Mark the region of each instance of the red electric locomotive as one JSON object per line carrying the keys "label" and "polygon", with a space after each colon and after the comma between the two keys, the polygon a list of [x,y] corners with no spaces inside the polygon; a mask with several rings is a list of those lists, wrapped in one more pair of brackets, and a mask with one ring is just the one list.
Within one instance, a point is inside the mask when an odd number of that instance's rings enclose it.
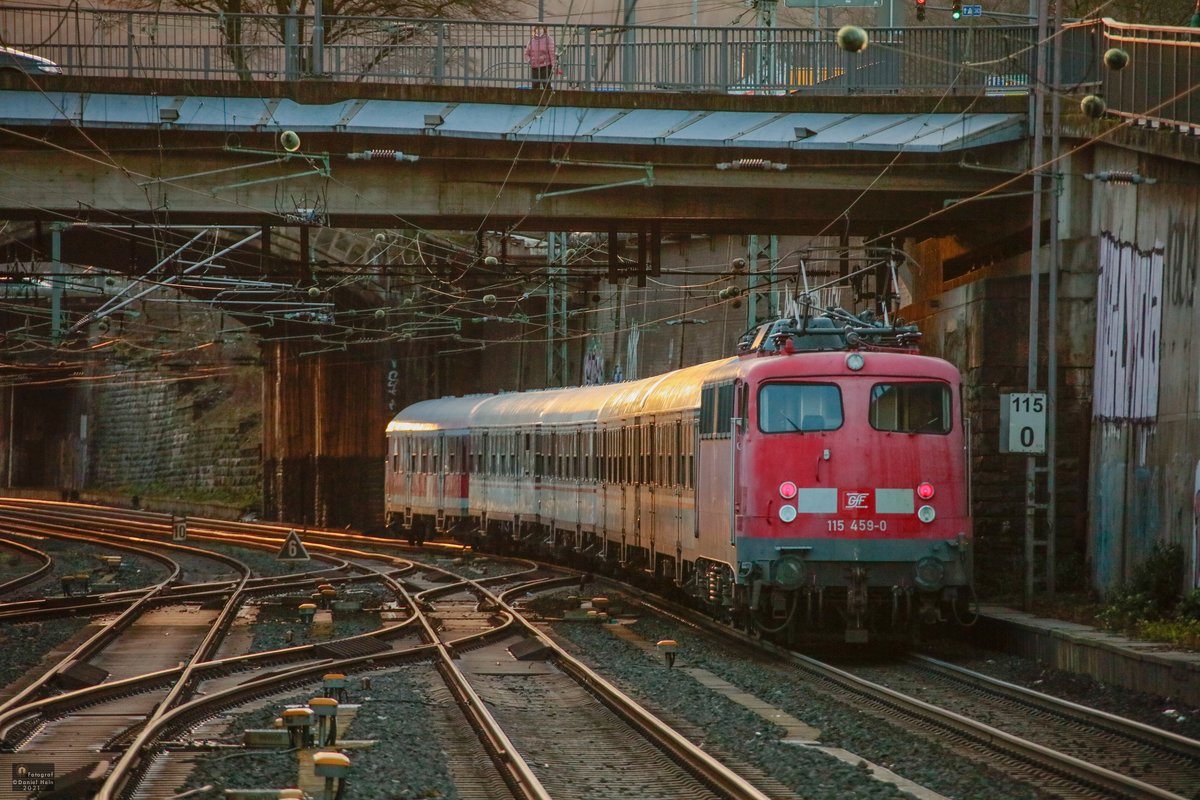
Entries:
{"label": "red electric locomotive", "polygon": [[671,583],[715,615],[766,633],[793,637],[832,632],[850,642],[909,637],[920,624],[960,616],[972,591],[972,564],[966,424],[959,373],[949,362],[916,353],[916,329],[875,323],[846,311],[764,324],[742,343],[740,355],[645,379],[609,385],[424,401],[403,410],[388,426],[387,520],[419,540],[431,530],[451,532],[489,547],[542,549],[548,544],[599,570],[621,570]]}

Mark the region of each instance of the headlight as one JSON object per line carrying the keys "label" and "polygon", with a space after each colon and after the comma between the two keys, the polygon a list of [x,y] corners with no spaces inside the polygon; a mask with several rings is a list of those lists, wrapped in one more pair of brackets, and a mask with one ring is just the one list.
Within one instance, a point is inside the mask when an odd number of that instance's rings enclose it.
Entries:
{"label": "headlight", "polygon": [[853,371],[858,371],[862,369],[865,363],[864,356],[858,352],[847,354],[845,361],[847,368]]}
{"label": "headlight", "polygon": [[936,517],[936,511],[931,505],[923,505],[918,509],[917,514],[918,518],[924,523],[931,523]]}
{"label": "headlight", "polygon": [[797,516],[797,510],[795,506],[788,504],[783,504],[779,510],[779,518],[785,523],[789,523],[795,520]]}

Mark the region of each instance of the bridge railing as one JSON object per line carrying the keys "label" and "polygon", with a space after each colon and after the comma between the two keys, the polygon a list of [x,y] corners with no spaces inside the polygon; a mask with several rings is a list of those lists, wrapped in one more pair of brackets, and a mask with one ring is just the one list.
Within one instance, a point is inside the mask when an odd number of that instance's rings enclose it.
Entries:
{"label": "bridge railing", "polygon": [[[0,39],[7,45],[53,59],[70,74],[253,80],[322,79],[343,81],[522,87],[531,83],[522,53],[531,29],[527,23],[336,16],[322,19],[322,35],[315,36],[312,16],[96,10],[75,5],[67,8],[0,6]],[[834,30],[647,26],[552,25],[562,74],[554,78],[557,87],[582,89],[776,94],[799,93],[849,94],[1022,92],[1032,71],[1034,32],[1029,26],[868,29],[872,44],[862,53],[849,54],[836,47]]]}
{"label": "bridge railing", "polygon": [[[300,79],[527,88],[531,83],[522,53],[530,31],[529,24],[492,21],[339,16],[325,17],[319,35],[312,16],[97,10],[76,5],[65,8],[0,6],[0,43],[49,57],[71,74],[270,81]],[[1030,26],[966,26],[868,29],[870,46],[854,55],[837,48],[833,30],[649,26],[551,25],[563,74],[553,77],[556,87],[580,89],[773,94],[1027,94],[1036,59],[1035,30]],[[1102,92],[1111,111],[1186,125],[1200,125],[1200,34],[1194,29],[1129,25],[1106,19],[1068,25],[1059,41],[1064,53],[1064,86]],[[1118,72],[1103,68],[1102,53],[1114,45],[1130,53],[1130,66]]]}
{"label": "bridge railing", "polygon": [[[1072,25],[1068,32],[1073,35],[1076,50],[1090,66],[1088,77],[1100,91],[1112,113],[1182,127],[1194,128],[1200,125],[1200,29],[1179,27],[1156,27],[1121,23],[1110,19]],[[1103,67],[1103,52],[1112,47],[1124,49],[1129,55],[1129,65],[1120,71]]]}

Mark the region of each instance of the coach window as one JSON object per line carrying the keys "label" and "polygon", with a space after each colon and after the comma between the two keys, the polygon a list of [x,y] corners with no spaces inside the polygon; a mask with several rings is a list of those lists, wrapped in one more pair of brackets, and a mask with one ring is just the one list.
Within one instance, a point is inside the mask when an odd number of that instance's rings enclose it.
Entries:
{"label": "coach window", "polygon": [[607,483],[616,483],[616,448],[615,429],[609,428],[604,431],[604,445],[605,479]]}
{"label": "coach window", "polygon": [[575,435],[576,446],[575,461],[575,477],[577,481],[584,481],[587,477],[587,451],[585,438],[586,434],[582,429],[578,429]]}
{"label": "coach window", "polygon": [[618,482],[623,484],[629,482],[629,465],[628,426],[622,425],[618,432],[618,462],[617,466],[618,474]]}
{"label": "coach window", "polygon": [[620,444],[620,427],[614,427],[608,431],[609,443],[609,449],[608,454],[610,483],[620,483],[619,470]]}
{"label": "coach window", "polygon": [[719,438],[727,438],[731,432],[731,423],[734,410],[734,384],[726,384],[717,387],[716,404],[715,432]]}
{"label": "coach window", "polygon": [[598,476],[596,459],[597,445],[596,434],[593,428],[584,433],[586,449],[585,454],[584,461],[585,481],[594,482]]}
{"label": "coach window", "polygon": [[663,486],[671,486],[675,484],[673,468],[675,448],[675,423],[668,422],[660,426],[660,481]]}
{"label": "coach window", "polygon": [[702,387],[699,428],[701,437],[709,437],[716,432],[716,408],[717,388],[714,386]]}
{"label": "coach window", "polygon": [[763,385],[758,394],[758,428],[764,433],[814,432],[835,430],[841,427],[843,418],[840,389],[836,385],[808,383],[771,383]]}
{"label": "coach window", "polygon": [[684,468],[685,472],[684,479],[684,486],[688,488],[694,488],[694,473],[695,441],[696,434],[694,421],[685,426],[684,437]]}
{"label": "coach window", "polygon": [[907,382],[890,384],[876,384],[871,390],[870,423],[876,430],[904,433],[936,434],[941,435],[948,434],[951,429],[951,392],[946,384],[935,382]]}
{"label": "coach window", "polygon": [[647,429],[645,425],[637,425],[634,430],[634,438],[633,443],[635,458],[633,467],[635,483],[647,483],[649,479],[647,474],[646,463],[646,452],[647,448],[645,438]]}
{"label": "coach window", "polygon": [[574,452],[574,436],[572,432],[568,431],[564,431],[561,435],[561,473],[560,477],[565,480],[569,480],[574,477],[572,472]]}
{"label": "coach window", "polygon": [[611,449],[609,454],[611,477],[611,482],[616,483],[621,483],[620,472],[620,463],[621,445],[620,434],[621,428],[618,426],[609,431]]}
{"label": "coach window", "polygon": [[654,440],[655,430],[653,423],[648,423],[641,427],[640,443],[641,447],[641,479],[643,483],[650,484],[655,483],[654,465],[655,455],[655,444]]}

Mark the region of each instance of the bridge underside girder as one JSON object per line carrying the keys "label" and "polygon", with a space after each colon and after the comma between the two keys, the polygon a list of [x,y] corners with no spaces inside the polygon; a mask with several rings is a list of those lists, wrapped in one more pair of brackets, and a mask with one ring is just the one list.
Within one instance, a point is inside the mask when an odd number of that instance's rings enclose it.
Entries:
{"label": "bridge underside girder", "polygon": [[[330,136],[306,139],[300,153],[270,155],[274,135],[262,134],[230,151],[223,135],[190,133],[177,139],[160,134],[160,141],[143,149],[115,141],[113,131],[95,132],[86,150],[72,131],[55,130],[33,142],[6,134],[0,135],[0,155],[8,166],[7,190],[0,198],[0,219],[70,219],[109,223],[282,225],[315,211],[324,225],[346,228],[416,227],[439,230],[638,230],[653,221],[666,233],[733,233],[818,234],[832,227],[858,235],[926,236],[995,219],[997,202],[1013,203],[1012,198],[945,205],[949,202],[984,195],[997,184],[996,174],[962,168],[959,153],[908,155],[882,152],[788,151],[753,155],[787,168],[717,168],[731,161],[729,152],[704,148],[669,153],[670,163],[656,162],[647,148],[589,145],[570,149],[542,144],[437,140],[432,144],[389,137],[388,148],[420,153],[418,162],[350,159],[347,155],[382,146],[380,141],[332,141]],[[995,146],[996,152],[973,156],[993,163],[1012,159],[1011,146]],[[341,156],[318,147],[343,147]],[[108,155],[119,154],[119,168]]]}

